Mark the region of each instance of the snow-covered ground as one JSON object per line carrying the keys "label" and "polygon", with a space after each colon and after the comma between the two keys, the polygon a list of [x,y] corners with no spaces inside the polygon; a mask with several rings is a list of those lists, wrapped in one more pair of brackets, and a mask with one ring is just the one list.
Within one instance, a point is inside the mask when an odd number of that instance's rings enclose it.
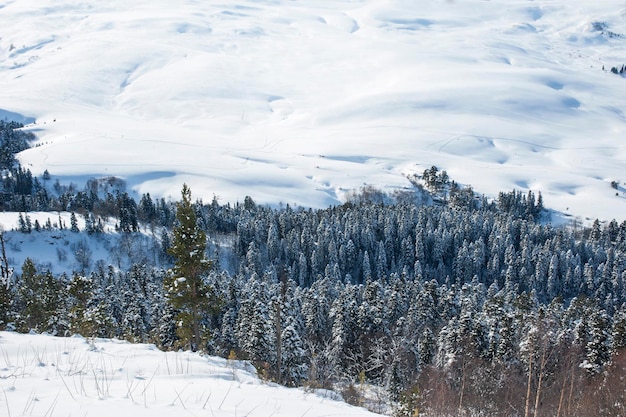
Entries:
{"label": "snow-covered ground", "polygon": [[183,182],[188,182],[195,196],[235,202],[249,195],[260,203],[285,203],[322,207],[340,202],[347,191],[371,184],[390,190],[410,186],[405,176],[435,165],[447,170],[452,178],[490,196],[513,189],[541,191],[548,206],[576,216],[623,219],[626,206],[625,79],[608,71],[626,63],[626,4],[616,0],[455,0],[236,0],[178,0],[83,0],[0,0],[0,116],[17,112],[39,137],[38,146],[20,154],[21,162],[38,175],[46,169],[57,179],[78,180],[100,175],[117,175],[126,178],[132,191],[177,199]]}
{"label": "snow-covered ground", "polygon": [[[26,233],[19,232],[19,213],[3,212],[0,216],[0,228],[2,228],[8,265],[17,273],[21,275],[21,268],[26,258],[30,258],[41,272],[48,270],[55,274],[67,273],[69,277],[75,271],[85,271],[86,274],[100,265],[105,266],[111,265],[124,271],[134,263],[147,263],[155,266],[159,265],[159,249],[155,242],[158,237],[151,231],[141,227],[141,234],[133,234],[117,233],[112,219],[104,224],[104,234],[88,234],[84,232],[84,220],[82,216],[77,216],[77,227],[84,233],[74,233],[70,230],[71,218],[69,213],[30,212],[28,216],[32,225],[37,221],[41,226],[42,230],[38,232]],[[53,230],[44,230],[45,224],[49,222]],[[63,230],[59,230],[59,224],[63,224]]]}
{"label": "snow-covered ground", "polygon": [[333,394],[326,392],[307,392],[301,389],[290,389],[262,382],[245,363],[200,355],[188,352],[161,352],[152,345],[132,344],[119,341],[76,337],[60,338],[43,335],[24,335],[0,331],[0,415],[13,416],[129,416],[148,416],[152,417],[180,415],[221,417],[230,416],[308,416],[372,416],[376,415],[332,398]]}

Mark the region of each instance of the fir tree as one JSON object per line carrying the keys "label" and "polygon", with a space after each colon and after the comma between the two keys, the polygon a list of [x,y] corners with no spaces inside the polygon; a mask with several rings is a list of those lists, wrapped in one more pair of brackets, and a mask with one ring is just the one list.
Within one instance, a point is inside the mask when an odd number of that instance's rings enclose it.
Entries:
{"label": "fir tree", "polygon": [[307,354],[302,340],[294,324],[295,319],[291,316],[287,317],[287,325],[283,330],[281,336],[282,359],[281,364],[281,374],[284,382],[290,385],[298,385],[301,381],[305,379],[308,370],[307,361]]}
{"label": "fir tree", "polygon": [[71,212],[70,221],[71,228],[70,229],[72,232],[77,233],[80,231],[79,229],[77,220],[76,216],[74,212]]}
{"label": "fir tree", "polygon": [[213,263],[206,259],[206,235],[197,225],[196,215],[191,202],[191,191],[185,183],[182,190],[182,201],[178,203],[176,217],[177,223],[174,229],[172,243],[168,253],[175,258],[175,264],[170,275],[164,283],[169,303],[177,310],[178,335],[182,344],[189,346],[193,352],[202,348],[204,336],[201,328],[202,314],[216,307],[216,298],[211,287],[204,280],[204,274],[210,270]]}
{"label": "fir tree", "polygon": [[28,230],[26,222],[24,217],[22,213],[20,211],[18,218],[18,223],[19,231],[23,233],[28,233]]}
{"label": "fir tree", "polygon": [[128,233],[131,232],[136,232],[139,230],[138,225],[137,206],[135,202],[126,192],[118,196],[119,216],[119,227],[120,231]]}
{"label": "fir tree", "polygon": [[89,278],[78,274],[74,274],[67,287],[68,299],[68,307],[69,311],[68,315],[70,331],[88,337],[98,335],[101,326],[99,325],[105,320],[105,315],[98,308],[94,301],[94,282]]}
{"label": "fir tree", "polygon": [[138,220],[152,225],[156,218],[157,214],[155,205],[151,198],[149,193],[143,194],[138,206],[137,210],[137,214]]}
{"label": "fir tree", "polygon": [[62,295],[62,291],[58,282],[49,271],[46,274],[42,275],[37,272],[34,262],[28,257],[24,262],[22,268],[21,282],[19,288],[19,293],[23,307],[21,313],[20,324],[21,330],[51,331],[55,332],[59,330],[55,323],[58,324],[57,313]]}

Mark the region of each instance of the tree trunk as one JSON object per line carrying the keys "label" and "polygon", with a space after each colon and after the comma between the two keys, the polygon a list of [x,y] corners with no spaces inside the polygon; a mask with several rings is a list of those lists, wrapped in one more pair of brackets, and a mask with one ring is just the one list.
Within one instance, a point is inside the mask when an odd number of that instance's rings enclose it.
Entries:
{"label": "tree trunk", "polygon": [[529,365],[528,374],[527,389],[525,405],[524,417],[529,417],[530,407],[531,388],[532,378],[533,367],[532,366],[533,364],[532,349],[529,353]]}
{"label": "tree trunk", "polygon": [[535,398],[534,413],[534,417],[538,416],[539,409],[539,405],[541,393],[543,378],[545,369],[546,349],[547,351],[546,341],[543,345],[542,352],[541,361],[539,369],[539,378]]}
{"label": "tree trunk", "polygon": [[567,377],[567,371],[565,371],[565,373],[563,377],[562,387],[561,388],[559,402],[556,417],[560,417],[564,399],[564,394],[566,389]]}
{"label": "tree trunk", "polygon": [[198,294],[197,287],[197,283],[193,281],[192,286],[192,292],[191,296],[192,302],[192,328],[193,332],[191,349],[194,353],[199,349],[200,343],[200,334],[198,313],[197,300]]}
{"label": "tree trunk", "polygon": [[464,357],[463,362],[461,369],[462,374],[461,379],[461,384],[459,401],[458,412],[459,416],[463,416],[463,406],[464,394],[466,379],[466,366],[465,359]]}
{"label": "tree trunk", "polygon": [[574,369],[575,371],[574,365],[572,365],[570,381],[570,387],[568,399],[568,415],[571,415],[572,399],[573,395],[574,381]]}
{"label": "tree trunk", "polygon": [[4,233],[0,230],[0,245],[2,260],[2,264],[0,267],[1,275],[4,280],[7,287],[9,286],[9,280],[11,276],[8,260],[6,254],[5,248]]}
{"label": "tree trunk", "polygon": [[195,352],[199,349],[200,343],[200,336],[197,307],[194,306],[192,310],[192,318],[193,334],[191,350]]}

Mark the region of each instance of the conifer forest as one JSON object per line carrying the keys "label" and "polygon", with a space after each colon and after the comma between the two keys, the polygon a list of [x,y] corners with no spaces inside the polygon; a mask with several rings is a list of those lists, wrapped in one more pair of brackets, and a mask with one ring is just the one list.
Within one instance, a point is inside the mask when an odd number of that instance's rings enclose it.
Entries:
{"label": "conifer forest", "polygon": [[[555,227],[544,221],[546,212],[541,194],[502,191],[494,201],[479,197],[469,188],[462,188],[434,167],[414,180],[416,189],[389,196],[373,189],[364,189],[343,205],[321,209],[261,206],[249,197],[239,204],[194,201],[185,185],[180,203],[154,200],[147,193],[137,202],[120,190],[103,192],[102,181],[92,181],[83,188],[48,183],[15,164],[11,138],[4,136],[0,150],[5,174],[2,198],[3,209],[24,212],[14,233],[35,234],[64,227],[60,224],[32,224],[27,211],[67,210],[86,219],[80,231],[74,222],[61,232],[103,236],[102,221],[113,216],[133,255],[129,263],[90,262],[88,248],[82,248],[82,269],[55,275],[39,263],[35,253],[13,272],[3,252],[0,297],[0,329],[113,338],[153,343],[162,349],[190,349],[251,362],[263,378],[285,385],[339,390],[348,402],[363,404],[363,386],[376,387],[379,404],[369,401],[369,407],[401,416],[626,416],[626,221]],[[148,229],[153,237],[148,251],[133,250],[132,241],[144,239]]]}

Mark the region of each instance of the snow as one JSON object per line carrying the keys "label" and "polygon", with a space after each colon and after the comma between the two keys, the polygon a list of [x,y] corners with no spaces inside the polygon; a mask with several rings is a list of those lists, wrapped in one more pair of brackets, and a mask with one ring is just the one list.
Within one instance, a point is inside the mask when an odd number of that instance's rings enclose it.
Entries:
{"label": "snow", "polygon": [[[17,273],[21,273],[21,267],[28,256],[35,263],[39,271],[49,270],[55,274],[65,273],[69,275],[83,269],[75,254],[79,248],[86,248],[91,269],[99,264],[112,265],[121,269],[129,268],[133,263],[148,263],[159,265],[153,248],[156,237],[150,230],[142,229],[140,235],[135,234],[131,240],[125,233],[116,233],[114,219],[110,219],[104,223],[104,233],[100,234],[74,233],[69,230],[71,213],[65,212],[28,212],[32,224],[38,221],[42,228],[40,232],[24,233],[18,231],[18,217],[20,213],[10,212],[1,212],[0,217],[0,227],[3,231],[3,235],[8,263]],[[78,228],[84,232],[84,217],[76,215]],[[44,226],[49,219],[53,230],[43,230]],[[59,221],[65,225],[63,230],[58,229]]]}
{"label": "snow", "polygon": [[208,415],[217,417],[244,415],[255,416],[375,416],[361,408],[353,407],[321,393],[285,388],[259,380],[251,366],[243,362],[234,361],[187,352],[161,352],[152,345],[138,344],[102,339],[85,339],[81,337],[61,338],[44,335],[24,335],[0,331],[0,413],[11,416],[26,415],[64,416],[71,415],[106,416],[131,414],[135,416]]}
{"label": "snow", "polygon": [[21,162],[39,176],[46,169],[60,180],[109,175],[123,176],[135,193],[177,199],[183,182],[207,202],[215,195],[223,202],[242,201],[247,194],[260,203],[323,207],[341,202],[346,194],[367,184],[390,190],[411,186],[405,177],[434,165],[449,172],[451,178],[489,196],[512,189],[541,191],[548,206],[580,218],[623,219],[626,200],[623,184],[617,196],[610,182],[626,183],[625,105],[626,79],[610,73],[610,67],[625,65],[626,9],[619,1],[507,0],[417,1],[411,0],[256,0],[220,1],[112,0],[107,2],[23,0],[0,3],[0,117],[23,120],[39,138],[38,146],[20,154]]}

